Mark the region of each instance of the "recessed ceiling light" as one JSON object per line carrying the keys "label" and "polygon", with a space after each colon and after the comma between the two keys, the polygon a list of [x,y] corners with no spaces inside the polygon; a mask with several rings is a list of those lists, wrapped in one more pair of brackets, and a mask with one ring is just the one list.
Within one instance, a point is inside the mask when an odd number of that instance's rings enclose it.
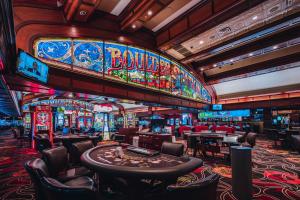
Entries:
{"label": "recessed ceiling light", "polygon": [[273,45],[273,49],[277,49],[278,47],[276,44],[274,47]]}
{"label": "recessed ceiling light", "polygon": [[79,14],[82,16],[83,16],[87,15],[87,11],[83,10],[82,11],[81,10]]}
{"label": "recessed ceiling light", "polygon": [[200,39],[199,44],[203,44],[204,42],[205,41],[201,40]]}
{"label": "recessed ceiling light", "polygon": [[216,67],[217,65],[218,64],[213,64],[213,67]]}
{"label": "recessed ceiling light", "polygon": [[230,62],[233,62],[235,60],[231,59],[230,58]]}
{"label": "recessed ceiling light", "polygon": [[204,71],[204,68],[199,69],[202,71]]}
{"label": "recessed ceiling light", "polygon": [[124,41],[124,37],[122,36],[120,36],[119,39],[119,41],[123,42]]}
{"label": "recessed ceiling light", "polygon": [[150,10],[149,9],[147,13],[148,15],[149,16],[150,16],[154,13]]}
{"label": "recessed ceiling light", "polygon": [[255,16],[252,17],[252,20],[255,20],[259,17],[255,15]]}
{"label": "recessed ceiling light", "polygon": [[132,24],[132,28],[135,29],[136,27],[136,25],[134,24]]}
{"label": "recessed ceiling light", "polygon": [[69,99],[70,98],[73,98],[74,96],[72,92],[68,94]]}
{"label": "recessed ceiling light", "polygon": [[253,53],[249,53],[249,56],[253,56]]}

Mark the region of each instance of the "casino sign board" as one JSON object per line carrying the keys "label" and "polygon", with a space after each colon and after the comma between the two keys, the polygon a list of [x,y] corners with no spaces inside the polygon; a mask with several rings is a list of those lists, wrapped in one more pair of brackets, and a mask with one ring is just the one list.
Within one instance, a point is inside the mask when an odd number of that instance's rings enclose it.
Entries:
{"label": "casino sign board", "polygon": [[35,56],[47,63],[64,68],[72,69],[86,73],[96,74],[101,78],[114,80],[116,81],[160,91],[166,93],[202,102],[211,103],[211,97],[201,82],[184,67],[178,63],[159,54],[145,49],[113,42],[109,42],[98,40],[85,39],[59,38],[40,38],[35,41],[34,46]]}

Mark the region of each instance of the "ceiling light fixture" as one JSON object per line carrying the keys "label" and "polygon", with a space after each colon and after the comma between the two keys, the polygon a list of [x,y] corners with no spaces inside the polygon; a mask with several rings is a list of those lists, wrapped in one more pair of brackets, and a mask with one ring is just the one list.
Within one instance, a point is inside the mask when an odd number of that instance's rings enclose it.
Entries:
{"label": "ceiling light fixture", "polygon": [[273,49],[277,49],[278,47],[276,44],[274,47],[273,45]]}
{"label": "ceiling light fixture", "polygon": [[253,56],[253,53],[250,53],[249,56]]}
{"label": "ceiling light fixture", "polygon": [[136,27],[136,25],[134,24],[132,24],[132,28],[135,29]]}
{"label": "ceiling light fixture", "polygon": [[252,20],[255,20],[259,17],[255,15],[255,16],[252,17]]}
{"label": "ceiling light fixture", "polygon": [[217,67],[217,64],[213,64],[213,67]]}
{"label": "ceiling light fixture", "polygon": [[205,41],[201,40],[200,39],[199,44],[203,44],[204,42]]}
{"label": "ceiling light fixture", "polygon": [[235,60],[231,59],[230,58],[230,62],[233,62]]}
{"label": "ceiling light fixture", "polygon": [[124,41],[124,37],[122,36],[120,36],[119,39],[120,42],[123,42]]}
{"label": "ceiling light fixture", "polygon": [[87,11],[83,10],[82,11],[81,10],[79,14],[82,16],[83,16],[87,15]]}
{"label": "ceiling light fixture", "polygon": [[147,15],[150,16],[154,13],[150,10],[148,10]]}
{"label": "ceiling light fixture", "polygon": [[199,69],[202,71],[204,71],[204,68]]}
{"label": "ceiling light fixture", "polygon": [[69,99],[70,98],[73,98],[74,96],[72,92],[68,94]]}

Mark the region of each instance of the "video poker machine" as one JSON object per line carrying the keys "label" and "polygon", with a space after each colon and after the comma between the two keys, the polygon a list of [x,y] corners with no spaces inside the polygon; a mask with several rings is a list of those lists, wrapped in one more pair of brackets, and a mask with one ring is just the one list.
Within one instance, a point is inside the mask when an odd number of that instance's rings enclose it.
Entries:
{"label": "video poker machine", "polygon": [[25,114],[24,112],[23,122],[24,126],[24,130],[26,133],[30,133],[30,132],[32,125],[31,114],[30,112],[26,112]]}
{"label": "video poker machine", "polygon": [[89,112],[83,112],[79,111],[78,113],[77,122],[77,128],[79,129],[83,128],[87,128],[88,129],[93,127],[93,114]]}
{"label": "video poker machine", "polygon": [[[49,139],[52,144],[53,142],[53,128],[52,111],[50,106],[46,105],[42,105],[40,106],[36,106],[33,113],[33,120],[32,137],[39,134],[46,133],[49,135]],[[35,148],[35,144],[33,139],[33,148]]]}

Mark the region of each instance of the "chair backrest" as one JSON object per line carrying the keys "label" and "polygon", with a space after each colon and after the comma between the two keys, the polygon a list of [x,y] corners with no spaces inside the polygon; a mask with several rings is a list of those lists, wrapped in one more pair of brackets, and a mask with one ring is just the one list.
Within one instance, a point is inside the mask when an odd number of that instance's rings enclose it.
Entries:
{"label": "chair backrest", "polygon": [[41,200],[45,199],[45,197],[41,187],[41,181],[40,181],[42,177],[48,177],[49,175],[48,169],[45,163],[42,159],[38,158],[35,159],[30,161],[27,161],[24,166],[25,169],[28,173],[34,185],[36,193],[37,200]]}
{"label": "chair backrest", "polygon": [[198,200],[202,199],[209,200],[216,200],[217,194],[217,187],[219,180],[220,176],[217,174],[213,174],[203,179],[182,185],[171,185],[167,187],[167,190],[169,194],[167,195],[169,199],[176,200],[181,200],[189,196],[189,200]]}
{"label": "chair backrest", "polygon": [[80,163],[80,158],[83,153],[88,150],[94,147],[93,142],[91,140],[87,140],[87,141],[78,142],[74,143],[72,143],[72,147],[69,153],[70,153],[70,155],[73,159],[72,161],[75,163]]}
{"label": "chair backrest", "polygon": [[48,177],[43,177],[41,180],[42,187],[45,194],[46,198],[45,200],[92,200],[97,199],[97,197],[95,189],[93,188],[81,186],[71,187],[73,186],[68,186],[52,178]]}
{"label": "chair backrest", "polygon": [[118,134],[114,134],[114,136],[113,140],[117,142],[125,142],[125,136],[123,135]]}
{"label": "chair backrest", "polygon": [[182,156],[184,152],[184,145],[180,143],[163,142],[161,149],[161,153],[177,156]]}
{"label": "chair backrest", "polygon": [[57,177],[61,171],[62,171],[68,168],[69,164],[67,149],[64,147],[62,146],[54,148],[45,150],[42,152],[43,158],[45,162],[48,167],[49,171],[51,177]]}
{"label": "chair backrest", "polygon": [[239,135],[237,139],[237,142],[242,143],[244,143],[246,140],[247,134],[248,133],[244,132],[239,131],[238,133]]}
{"label": "chair backrest", "polygon": [[256,138],[257,134],[253,132],[249,132],[246,137],[246,140],[251,147],[254,147],[256,143]]}
{"label": "chair backrest", "polygon": [[36,145],[36,148],[41,154],[43,150],[48,149],[52,147],[52,145],[49,139],[48,134],[47,136],[45,135],[39,134],[41,135],[38,135],[34,136],[34,140]]}

